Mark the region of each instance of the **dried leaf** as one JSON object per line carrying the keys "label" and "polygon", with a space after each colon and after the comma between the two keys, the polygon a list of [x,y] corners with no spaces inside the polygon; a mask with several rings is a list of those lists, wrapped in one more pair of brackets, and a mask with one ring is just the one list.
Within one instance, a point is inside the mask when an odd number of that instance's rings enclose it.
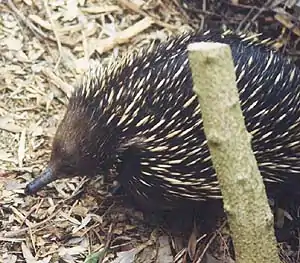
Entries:
{"label": "dried leaf", "polygon": [[62,247],[60,247],[59,250],[59,255],[63,257],[78,255],[85,252],[88,249],[82,246],[75,246],[73,247],[68,248]]}
{"label": "dried leaf", "polygon": [[52,31],[52,28],[51,23],[48,22],[43,19],[39,16],[34,14],[30,14],[29,16],[29,20],[30,19],[37,24],[42,27],[50,31],[51,29]]}
{"label": "dried leaf", "polygon": [[62,20],[66,22],[67,21],[71,21],[75,19],[76,17],[80,15],[80,13],[77,5],[77,1],[67,1],[67,7],[62,19]]}
{"label": "dried leaf", "polygon": [[12,156],[12,154],[8,152],[7,152],[4,150],[0,149],[0,160],[10,162],[14,162],[14,163],[18,162],[16,160],[11,158]]}
{"label": "dried leaf", "polygon": [[80,9],[84,12],[86,12],[92,14],[109,13],[111,13],[117,11],[121,11],[120,7],[116,5],[113,5],[109,6],[92,6]]}
{"label": "dried leaf", "polygon": [[22,131],[23,129],[19,126],[15,124],[13,119],[11,117],[7,116],[2,116],[4,117],[0,117],[0,130],[5,130],[9,132],[18,133]]}
{"label": "dried leaf", "polygon": [[92,219],[91,215],[88,214],[82,221],[80,225],[81,226],[76,227],[78,228],[73,229],[72,233],[74,234],[88,225],[88,224],[91,220]]}
{"label": "dried leaf", "polygon": [[173,258],[171,249],[168,236],[164,235],[159,237],[159,244],[157,258],[157,263],[171,263],[173,262]]}
{"label": "dried leaf", "polygon": [[16,51],[22,50],[21,49],[23,45],[20,39],[14,38],[15,37],[10,37],[6,39],[5,38],[4,42],[9,50]]}
{"label": "dried leaf", "polygon": [[106,251],[107,250],[103,249],[98,252],[90,254],[85,260],[84,263],[97,263],[101,261],[99,259],[104,257],[106,252]]}
{"label": "dried leaf", "polygon": [[5,183],[5,190],[10,191],[14,191],[18,189],[22,189],[24,186],[24,184],[20,184],[17,180],[9,179],[7,179]]}
{"label": "dried leaf", "polygon": [[4,263],[13,263],[17,262],[17,256],[12,254],[4,253],[2,257],[2,258],[0,256],[0,262],[1,260],[2,259],[2,261]]}
{"label": "dried leaf", "polygon": [[195,228],[194,228],[190,236],[187,249],[189,257],[193,260],[195,255],[197,243],[197,236]]}
{"label": "dried leaf", "polygon": [[26,263],[38,263],[38,262],[33,256],[31,252],[24,242],[22,242],[21,246],[24,259],[25,257]]}
{"label": "dried leaf", "polygon": [[139,249],[133,248],[135,249],[130,249],[132,250],[117,253],[117,258],[112,261],[112,263],[133,263],[134,261],[135,255],[137,254],[138,250]]}

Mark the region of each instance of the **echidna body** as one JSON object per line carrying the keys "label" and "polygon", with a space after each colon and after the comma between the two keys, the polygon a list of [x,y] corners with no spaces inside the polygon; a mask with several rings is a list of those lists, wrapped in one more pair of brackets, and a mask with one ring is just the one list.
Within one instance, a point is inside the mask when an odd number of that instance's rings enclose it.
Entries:
{"label": "echidna body", "polygon": [[192,87],[192,78],[187,55],[187,45],[192,42],[211,41],[230,44],[234,60],[241,104],[247,128],[253,137],[252,146],[262,175],[270,195],[283,187],[297,185],[300,181],[300,76],[298,68],[285,58],[240,36],[208,32],[202,35],[191,34],[176,38],[133,56],[129,56],[105,69],[95,64],[87,73],[71,97],[64,118],[58,128],[53,144],[52,153],[48,168],[41,176],[27,186],[27,193],[34,193],[48,183],[58,178],[79,175],[94,175],[104,173],[113,168],[116,172],[118,180],[126,191],[139,201],[161,209],[177,207],[189,203],[222,198],[213,167],[202,125],[200,106]]}

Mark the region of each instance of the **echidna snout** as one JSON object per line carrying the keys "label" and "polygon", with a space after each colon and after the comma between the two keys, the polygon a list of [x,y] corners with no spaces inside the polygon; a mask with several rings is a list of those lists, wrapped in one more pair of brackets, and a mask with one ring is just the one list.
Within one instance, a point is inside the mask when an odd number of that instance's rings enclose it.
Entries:
{"label": "echidna snout", "polygon": [[[71,98],[68,107],[63,119],[57,128],[52,144],[51,156],[46,169],[38,177],[28,184],[25,190],[25,194],[35,194],[45,186],[50,183],[58,179],[76,176],[93,176],[97,171],[102,170],[102,162],[105,158],[101,149],[94,141],[96,136],[91,128],[91,124],[93,127],[93,121],[88,121],[90,112],[87,104],[83,111],[74,110]],[[100,132],[97,132],[98,136],[100,136]]]}
{"label": "echidna snout", "polygon": [[[58,126],[52,143],[51,156],[46,169],[36,178],[26,186],[25,193],[31,195],[35,194],[48,184],[59,179],[68,178],[78,176],[85,176],[92,177],[96,175],[107,175],[117,161],[117,155],[125,152],[131,145],[141,145],[139,138],[130,138],[120,136],[115,127],[112,128],[107,125],[107,121],[98,121],[108,116],[103,114],[102,109],[96,107],[91,103],[79,105],[77,96],[72,96],[70,100],[64,116]],[[98,116],[92,120],[91,116]],[[111,123],[115,122],[117,120],[112,120]]]}
{"label": "echidna snout", "polygon": [[55,175],[50,167],[49,167],[44,170],[44,171],[40,176],[36,178],[26,186],[25,190],[25,194],[30,195],[36,194],[39,190],[48,184],[56,180]]}

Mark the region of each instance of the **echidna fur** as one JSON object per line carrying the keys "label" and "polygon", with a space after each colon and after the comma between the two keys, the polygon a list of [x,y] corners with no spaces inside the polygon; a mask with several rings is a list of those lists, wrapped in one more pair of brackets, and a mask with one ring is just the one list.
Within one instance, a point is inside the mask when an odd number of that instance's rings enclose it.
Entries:
{"label": "echidna fur", "polygon": [[222,198],[213,167],[202,125],[200,106],[192,88],[192,79],[186,50],[188,42],[209,41],[228,43],[231,47],[234,61],[241,104],[247,128],[252,135],[252,147],[269,195],[275,194],[279,189],[300,186],[300,73],[298,68],[286,58],[267,48],[263,45],[244,36],[231,33],[222,33],[208,32],[203,34],[187,34],[142,51],[135,55],[127,56],[106,68],[94,64],[83,78],[81,84],[75,90],[71,98],[65,115],[57,130],[53,143],[52,153],[46,172],[28,185],[25,192],[33,194],[50,182],[61,177],[104,174],[110,169],[114,169],[117,175],[117,179],[125,190],[137,200],[161,208],[170,208],[190,203]]}

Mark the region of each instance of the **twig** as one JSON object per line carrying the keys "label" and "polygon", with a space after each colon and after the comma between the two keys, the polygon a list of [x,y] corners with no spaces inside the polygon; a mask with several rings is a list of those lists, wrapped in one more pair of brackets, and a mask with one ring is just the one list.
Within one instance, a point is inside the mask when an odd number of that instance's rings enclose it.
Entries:
{"label": "twig", "polygon": [[258,11],[246,25],[243,29],[243,31],[247,31],[253,22],[264,12],[269,9],[267,8],[271,3],[272,5],[273,0],[270,0],[266,3],[265,3],[263,7],[259,8],[255,7],[256,8],[252,7],[251,9],[239,25],[237,29],[238,32],[240,32],[243,24],[246,22],[255,10],[259,10]]}
{"label": "twig", "polygon": [[186,21],[189,21],[190,19],[188,15],[184,9],[178,2],[178,0],[172,0],[175,5],[180,11],[181,13],[184,17]]}
{"label": "twig", "polygon": [[[29,20],[28,20],[22,12],[20,12],[11,0],[7,0],[7,5],[12,11],[32,32],[39,40],[48,40],[53,42],[57,42],[57,40],[51,36],[45,33],[36,26]],[[74,43],[70,43],[66,41],[62,41],[63,44],[68,47],[73,48],[74,48],[75,44]]]}
{"label": "twig", "polygon": [[254,8],[252,8],[243,19],[239,24],[236,30],[238,32],[240,32],[243,25],[250,17],[252,14],[254,10]]}
{"label": "twig", "polygon": [[25,232],[26,232],[34,228],[36,228],[44,224],[45,224],[57,215],[60,211],[61,210],[59,210],[52,214],[44,220],[35,224],[30,227],[26,227],[18,230],[12,231],[6,233],[1,237],[0,235],[0,239],[5,238],[11,238],[17,236],[19,236]]}
{"label": "twig", "polygon": [[51,24],[52,28],[52,30],[54,34],[58,48],[59,52],[59,57],[55,66],[55,70],[57,69],[62,57],[62,47],[61,43],[57,30],[54,20],[52,18],[51,12],[48,5],[48,1],[46,0],[44,0],[44,4],[46,12]]}
{"label": "twig", "polygon": [[218,232],[220,232],[221,228],[222,230],[227,223],[226,219],[219,228],[218,230],[220,230],[218,231],[216,230],[212,235],[202,252],[198,258],[199,259],[195,262],[198,263],[202,262],[202,260],[206,252],[210,246],[217,236]]}
{"label": "twig", "polygon": [[152,16],[147,13],[139,8],[137,5],[127,0],[118,0],[119,3],[125,7],[147,18],[147,17],[152,19],[154,23],[162,27],[167,28],[171,30],[175,30],[179,27],[175,26],[174,26],[156,19]]}
{"label": "twig", "polygon": [[119,44],[123,44],[127,42],[133,37],[143,31],[147,29],[153,24],[153,20],[151,18],[147,17],[138,22],[132,26],[122,31],[117,33],[114,37],[110,37],[99,41],[98,44],[99,48],[96,48],[100,55],[101,54],[112,49],[117,45]]}
{"label": "twig", "polygon": [[51,81],[55,83],[66,95],[69,99],[71,93],[73,89],[73,87],[65,82],[54,74],[50,69],[45,68],[45,69],[42,70],[43,74],[47,76],[47,77],[51,79]]}
{"label": "twig", "polygon": [[245,26],[244,30],[247,31],[252,23],[264,12],[264,8],[267,8],[273,1],[274,0],[269,0],[263,7],[259,9],[257,13],[253,16],[250,22]]}
{"label": "twig", "polygon": [[38,28],[32,23],[19,11],[11,0],[7,0],[7,4],[8,6],[21,20],[39,39],[44,38],[44,39],[48,39],[48,36],[42,31]]}

